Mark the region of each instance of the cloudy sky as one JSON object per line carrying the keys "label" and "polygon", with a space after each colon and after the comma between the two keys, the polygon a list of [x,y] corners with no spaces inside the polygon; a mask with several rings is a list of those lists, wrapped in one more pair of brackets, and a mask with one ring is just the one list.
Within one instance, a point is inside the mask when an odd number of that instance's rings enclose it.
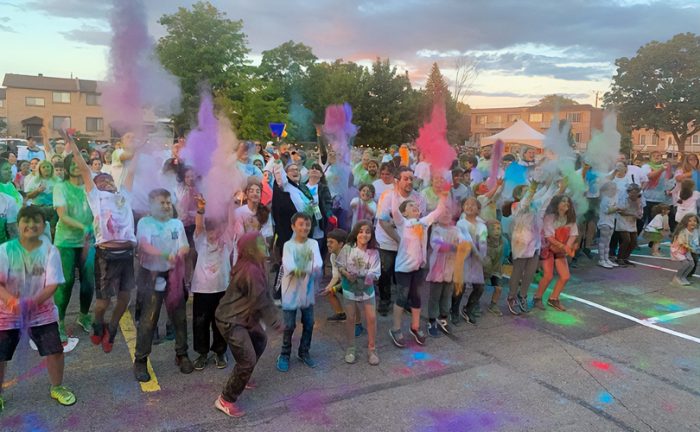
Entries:
{"label": "cloudy sky", "polygon": [[[697,32],[700,21],[700,0],[387,0],[383,1],[321,0],[211,0],[213,4],[233,19],[243,19],[253,62],[259,61],[259,53],[292,39],[310,45],[317,56],[324,60],[344,59],[368,64],[377,57],[390,58],[402,73],[406,69],[416,86],[422,85],[432,63],[437,61],[446,76],[453,77],[456,59],[467,58],[477,63],[479,72],[465,101],[473,107],[491,107],[533,104],[538,98],[551,93],[564,94],[583,103],[594,103],[596,92],[604,93],[608,88],[616,57],[633,56],[640,46],[652,40],[664,41],[681,32]],[[87,79],[102,79],[107,75],[110,36],[108,18],[110,1],[80,0],[0,0],[0,37],[3,42],[0,57],[0,75],[7,72],[53,76],[76,76]],[[169,0],[147,0],[146,6],[150,32],[156,40],[165,31],[157,22],[159,17],[190,5],[193,1]]]}

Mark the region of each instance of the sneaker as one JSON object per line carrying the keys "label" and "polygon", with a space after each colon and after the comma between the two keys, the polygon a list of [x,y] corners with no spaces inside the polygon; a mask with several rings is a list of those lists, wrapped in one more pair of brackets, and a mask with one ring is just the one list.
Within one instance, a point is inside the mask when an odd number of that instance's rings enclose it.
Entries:
{"label": "sneaker", "polygon": [[613,266],[606,261],[604,260],[599,260],[597,265],[604,268],[609,269],[613,268]]}
{"label": "sneaker", "polygon": [[226,353],[221,353],[223,354],[215,354],[214,359],[215,357],[215,364],[217,369],[222,369],[226,368],[228,363]]}
{"label": "sneaker", "polygon": [[477,323],[477,318],[474,313],[468,313],[465,306],[463,309],[462,307],[460,314],[463,319],[468,323],[474,325],[478,324]]}
{"label": "sneaker", "polygon": [[513,297],[508,297],[507,300],[507,304],[509,312],[513,315],[517,316],[521,314],[519,302]]}
{"label": "sneaker", "polygon": [[346,321],[347,317],[345,313],[344,312],[342,313],[337,313],[327,318],[327,321],[332,322],[342,322]]}
{"label": "sneaker", "polygon": [[50,389],[50,394],[52,398],[58,401],[58,403],[64,406],[70,406],[76,403],[76,398],[73,392],[66,387],[62,385],[52,386]]}
{"label": "sneaker", "polygon": [[93,333],[90,337],[91,342],[95,345],[100,345],[103,339],[104,326],[103,324],[93,323],[92,327],[93,329]]}
{"label": "sneaker", "polygon": [[533,310],[535,308],[542,310],[546,310],[543,303],[541,298],[533,298],[533,304],[532,306]]}
{"label": "sneaker", "polygon": [[578,268],[578,260],[575,256],[571,261],[569,265],[572,268]]}
{"label": "sneaker", "polygon": [[223,399],[221,395],[220,395],[215,402],[214,406],[219,410],[230,417],[239,418],[245,415],[245,412],[238,407],[235,403],[229,402]]}
{"label": "sneaker", "polygon": [[364,330],[364,328],[361,323],[356,323],[355,326],[355,337],[358,337],[363,334]]}
{"label": "sneaker", "polygon": [[618,266],[618,267],[627,268],[628,266],[625,261],[626,260],[618,259],[617,258],[616,262]]}
{"label": "sneaker", "polygon": [[460,316],[459,314],[455,314],[451,313],[451,321],[452,325],[457,326],[461,324]]}
{"label": "sneaker", "polygon": [[155,345],[163,344],[162,343],[166,340],[163,338],[161,338],[159,331],[157,327],[156,326],[153,330],[152,344]]}
{"label": "sneaker", "polygon": [[345,362],[349,364],[352,364],[356,362],[356,351],[354,347],[350,347],[352,348],[347,348],[345,356]]}
{"label": "sneaker", "polygon": [[448,321],[445,319],[437,319],[437,324],[440,330],[444,333],[448,335],[451,334],[451,330],[449,326]]}
{"label": "sneaker", "polygon": [[519,293],[518,295],[517,293],[516,298],[519,305],[519,308],[521,312],[526,314],[530,312],[530,310],[528,306],[527,297],[521,297]]}
{"label": "sneaker", "polygon": [[441,336],[440,331],[439,333],[438,327],[436,322],[431,322],[433,323],[428,322],[430,323],[427,323],[427,332],[429,336],[434,337],[436,338]]}
{"label": "sneaker", "polygon": [[281,307],[282,306],[281,299],[275,299],[274,298],[273,303],[276,307],[281,308]]}
{"label": "sneaker", "polygon": [[279,371],[283,372],[287,372],[289,369],[289,357],[281,355],[279,355],[277,361],[276,366]]}
{"label": "sneaker", "polygon": [[200,354],[195,360],[193,364],[194,369],[198,371],[199,371],[203,370],[206,366],[208,362],[208,359],[206,355]]}
{"label": "sneaker", "polygon": [[68,340],[68,339],[65,328],[65,324],[63,320],[59,320],[58,324],[59,336],[62,344],[66,344]]}
{"label": "sneaker", "polygon": [[137,381],[142,382],[147,382],[151,380],[150,374],[149,374],[147,366],[147,361],[141,361],[135,360],[133,369],[134,371],[134,375]]}
{"label": "sneaker", "polygon": [[566,311],[566,308],[560,303],[559,299],[550,299],[552,298],[548,299],[548,305],[555,309],[559,311]]}
{"label": "sneaker", "polygon": [[399,348],[404,348],[405,346],[405,339],[400,329],[395,331],[391,329],[390,328],[389,333],[391,338],[395,346]]}
{"label": "sneaker", "polygon": [[83,329],[85,333],[89,333],[91,328],[92,328],[92,321],[93,323],[92,317],[90,314],[86,314],[80,313],[76,321],[77,324]]}
{"label": "sneaker", "polygon": [[369,364],[374,366],[379,365],[380,361],[375,349],[372,350],[369,350],[368,355],[368,362]]}
{"label": "sneaker", "polygon": [[473,312],[472,310],[472,315],[475,317],[481,317],[482,315],[482,313],[481,308],[479,303],[478,302],[475,306]]}
{"label": "sneaker", "polygon": [[607,258],[606,263],[614,268],[619,267],[619,265],[617,263],[610,259],[608,259]]}
{"label": "sneaker", "polygon": [[184,355],[180,356],[176,356],[176,363],[179,367],[180,372],[184,374],[189,374],[193,372],[194,368],[194,367],[191,361],[187,355]]}
{"label": "sneaker", "polygon": [[585,256],[590,260],[594,259],[593,258],[593,255],[590,249],[588,248],[583,248],[582,251]]}
{"label": "sneaker", "polygon": [[632,267],[636,267],[636,264],[635,264],[629,260],[625,258],[624,263],[625,264],[628,266]]}
{"label": "sneaker", "polygon": [[491,303],[488,308],[487,311],[499,317],[503,316],[503,314],[497,304],[493,303]]}
{"label": "sneaker", "polygon": [[300,361],[310,368],[315,368],[317,365],[316,361],[311,358],[309,354],[304,354],[306,355],[299,355],[298,358]]}
{"label": "sneaker", "polygon": [[108,329],[109,328],[105,328],[103,334],[102,344],[103,352],[105,353],[109,353],[112,351],[113,347],[114,337],[111,337],[110,333]]}
{"label": "sneaker", "polygon": [[426,336],[425,334],[421,329],[415,330],[411,328],[409,331],[410,333],[414,338],[416,342],[420,345],[424,345],[426,341]]}

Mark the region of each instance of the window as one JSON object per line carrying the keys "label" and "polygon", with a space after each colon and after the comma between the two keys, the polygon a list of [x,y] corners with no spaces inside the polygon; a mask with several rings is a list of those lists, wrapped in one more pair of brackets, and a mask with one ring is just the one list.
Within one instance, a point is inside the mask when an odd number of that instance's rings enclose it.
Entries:
{"label": "window", "polygon": [[36,106],[43,107],[45,106],[45,102],[43,97],[27,97],[26,96],[25,101],[26,106]]}
{"label": "window", "polygon": [[475,133],[473,137],[473,142],[478,144],[480,143],[481,135],[480,133]]}
{"label": "window", "polygon": [[691,143],[692,145],[696,145],[700,144],[700,134],[696,134],[692,136]]}
{"label": "window", "polygon": [[476,118],[476,123],[480,125],[485,125],[487,122],[487,116],[485,115],[477,115]]}
{"label": "window", "polygon": [[581,121],[581,113],[579,112],[575,112],[571,113],[566,113],[566,120],[571,123],[580,123]]}
{"label": "window", "polygon": [[103,129],[103,119],[101,118],[95,118],[87,117],[86,120],[86,131],[91,132],[95,132],[102,131]]}
{"label": "window", "polygon": [[581,133],[575,133],[574,139],[575,143],[581,143],[582,135]]}
{"label": "window", "polygon": [[509,114],[508,117],[508,122],[512,123],[520,119],[521,118],[520,114]]}
{"label": "window", "polygon": [[492,123],[500,124],[502,120],[502,116],[500,115],[494,115],[491,120],[491,124]]}
{"label": "window", "polygon": [[543,113],[530,113],[529,117],[529,121],[535,123],[541,123],[543,120]]}
{"label": "window", "polygon": [[54,130],[59,130],[65,128],[70,128],[71,126],[71,118],[68,116],[54,116],[53,119],[52,125]]}
{"label": "window", "polygon": [[5,99],[0,99],[0,107],[5,107]]}
{"label": "window", "polygon": [[0,117],[0,133],[6,133],[7,131],[7,118],[5,117]]}
{"label": "window", "polygon": [[70,103],[70,93],[68,92],[53,92],[53,103]]}
{"label": "window", "polygon": [[640,135],[639,142],[640,146],[646,146],[646,135]]}
{"label": "window", "polygon": [[93,106],[100,105],[100,95],[98,94],[93,93],[89,93],[87,94],[86,95],[86,105],[91,106]]}
{"label": "window", "polygon": [[654,134],[652,136],[651,146],[658,146],[658,143],[659,139],[658,135]]}

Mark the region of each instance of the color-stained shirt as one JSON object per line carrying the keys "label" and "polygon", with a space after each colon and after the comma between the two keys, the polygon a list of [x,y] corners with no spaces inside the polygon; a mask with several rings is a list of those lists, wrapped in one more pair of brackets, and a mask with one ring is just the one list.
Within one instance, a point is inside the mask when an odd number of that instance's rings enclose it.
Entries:
{"label": "color-stained shirt", "polygon": [[[4,284],[7,291],[14,296],[23,299],[31,298],[39,293],[47,286],[60,284],[65,282],[58,250],[44,238],[40,246],[30,252],[21,245],[18,239],[15,239],[0,245],[0,283]],[[58,321],[58,312],[51,295],[44,303],[35,306],[28,318],[27,326],[33,327],[47,324]],[[0,330],[19,329],[22,323],[20,315],[11,313],[7,308],[4,302],[0,302]]]}
{"label": "color-stained shirt", "polygon": [[341,278],[341,284],[344,297],[349,300],[356,301],[361,301],[368,300],[375,296],[375,290],[374,285],[381,273],[381,267],[378,249],[369,249],[363,250],[346,244],[341,250],[336,259],[336,265],[341,269],[356,276],[356,280],[352,282],[343,276]]}
{"label": "color-stained shirt", "polygon": [[[93,222],[93,217],[92,212],[88,203],[87,196],[84,185],[77,186],[67,181],[59,183],[54,186],[53,198],[54,208],[63,207],[66,215],[87,226],[91,226]],[[56,226],[54,244],[61,247],[74,248],[83,247],[85,240],[85,233],[81,229],[70,226],[65,223],[60,217]]]}
{"label": "color-stained shirt", "polygon": [[20,208],[12,197],[4,193],[0,193],[0,244],[2,244],[9,240],[9,234],[7,230],[7,225],[12,224],[17,222],[17,215]]}
{"label": "color-stained shirt", "polygon": [[166,221],[160,221],[150,216],[146,216],[139,220],[137,228],[137,238],[140,247],[145,242],[156,248],[164,254],[162,255],[152,255],[140,248],[139,256],[141,264],[144,268],[151,271],[164,272],[172,269],[172,265],[164,255],[176,255],[180,249],[189,247],[183,225],[181,221],[173,218]]}
{"label": "color-stained shirt", "polygon": [[94,218],[93,225],[96,243],[98,245],[111,241],[128,242],[136,244],[136,238],[134,230],[134,222],[132,208],[130,204],[131,194],[123,188],[115,193],[103,191],[93,187],[87,195],[90,208]]}
{"label": "color-stained shirt", "polygon": [[231,271],[231,247],[228,243],[223,241],[214,243],[208,241],[206,231],[199,234],[194,233],[194,242],[197,253],[197,260],[193,275],[191,288],[193,293],[215,293],[225,291],[228,285]]}
{"label": "color-stained shirt", "polygon": [[[298,243],[294,237],[283,245],[282,261],[283,275],[281,282],[281,291],[282,309],[287,310],[294,310],[300,308],[305,308],[315,303],[315,292],[317,288],[323,263],[318,246],[318,242],[312,239],[308,239],[303,243]],[[293,275],[294,269],[303,272],[301,276]]]}

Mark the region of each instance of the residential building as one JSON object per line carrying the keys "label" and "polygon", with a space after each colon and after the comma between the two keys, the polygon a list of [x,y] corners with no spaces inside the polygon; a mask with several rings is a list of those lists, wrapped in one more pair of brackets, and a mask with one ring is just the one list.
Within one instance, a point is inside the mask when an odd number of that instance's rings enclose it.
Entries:
{"label": "residential building", "polygon": [[[648,154],[655,151],[659,151],[673,155],[678,153],[678,147],[673,136],[670,132],[662,131],[656,131],[649,129],[636,129],[631,132],[631,138],[633,153],[640,154]],[[686,138],[684,147],[686,152],[700,153],[700,132]]]}
{"label": "residential building", "polygon": [[[471,140],[474,145],[478,145],[481,138],[493,135],[507,128],[517,120],[522,119],[538,132],[545,133],[550,126],[556,111],[550,107],[532,106],[521,107],[494,108],[482,109],[472,109],[470,113],[471,117]],[[585,151],[590,140],[594,130],[601,130],[603,121],[603,110],[587,104],[571,105],[559,107],[557,112],[558,118],[568,121],[571,126],[571,131],[578,150]]]}

